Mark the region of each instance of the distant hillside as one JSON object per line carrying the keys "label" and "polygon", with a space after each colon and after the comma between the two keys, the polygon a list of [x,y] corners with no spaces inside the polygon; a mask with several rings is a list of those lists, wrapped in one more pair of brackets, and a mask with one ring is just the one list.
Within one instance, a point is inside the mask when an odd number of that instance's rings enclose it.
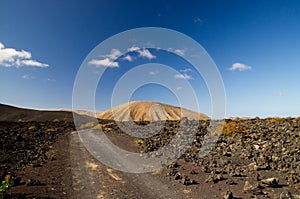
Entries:
{"label": "distant hillside", "polygon": [[[156,102],[144,101],[135,101],[133,102],[126,103],[108,110],[101,113],[96,116],[101,119],[121,121],[129,121],[130,116],[135,121],[146,121],[169,120],[179,120],[183,117],[187,117],[189,119],[194,119],[199,120],[197,119],[206,120],[210,118],[204,114],[192,111],[178,107],[165,104]],[[127,109],[129,104],[129,110]],[[114,116],[113,114],[114,111]]]}
{"label": "distant hillside", "polygon": [[63,109],[59,111],[68,112],[72,112],[76,113],[80,115],[83,115],[91,117],[96,117],[96,113],[92,112],[93,111],[79,110],[75,110]]}
{"label": "distant hillside", "polygon": [[[72,112],[66,111],[44,111],[28,109],[14,107],[8,105],[0,104],[0,121],[16,121],[14,122],[23,121],[68,121],[72,122],[73,120],[73,116]],[[84,120],[87,116],[82,116]]]}

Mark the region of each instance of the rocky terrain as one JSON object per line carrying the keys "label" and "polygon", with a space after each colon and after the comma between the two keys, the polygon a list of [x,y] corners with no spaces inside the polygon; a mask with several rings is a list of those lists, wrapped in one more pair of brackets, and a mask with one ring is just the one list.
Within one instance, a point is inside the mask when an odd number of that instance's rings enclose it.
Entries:
{"label": "rocky terrain", "polygon": [[[39,181],[36,181],[36,176],[31,176],[27,179],[28,181],[24,182],[17,173],[22,171],[29,167],[36,168],[41,168],[49,162],[56,160],[56,156],[53,149],[53,145],[66,133],[74,130],[74,125],[69,122],[65,121],[63,122],[0,122],[0,158],[0,179],[4,179],[5,175],[9,174],[12,176],[13,186],[18,186],[22,183],[28,186],[40,186],[45,185]],[[19,193],[14,198],[24,198]]]}
{"label": "rocky terrain", "polygon": [[[179,160],[168,166],[165,173],[172,180],[187,186],[191,186],[193,191],[198,192],[196,187],[205,186],[203,183],[209,184],[210,189],[219,189],[225,191],[229,198],[233,198],[232,196],[239,198],[293,198],[291,197],[283,197],[283,195],[294,195],[294,198],[300,198],[300,120],[289,118],[285,119],[273,118],[267,119],[226,120],[220,136],[213,136],[209,139],[216,139],[216,145],[212,147],[210,152],[204,157],[200,156],[201,152],[201,147],[210,141],[204,141],[204,136],[208,133],[207,128],[209,125],[210,121],[187,121],[185,132],[191,132],[193,126],[198,126],[192,145],[187,147],[187,151],[183,154]],[[178,131],[180,125],[180,121],[167,121],[164,126],[158,134],[146,139],[140,139],[141,147],[144,152],[151,152],[159,149],[171,141]],[[109,133],[123,133],[115,124],[111,123],[105,125],[104,129]],[[177,151],[181,151],[180,147],[186,143],[189,138],[189,134],[182,136],[183,141],[174,147]],[[150,124],[160,126],[162,122],[157,122]],[[145,121],[139,125],[146,125]]]}
{"label": "rocky terrain", "polygon": [[[180,121],[152,122],[147,121],[136,122],[138,125],[151,128],[159,127],[159,134],[153,135],[144,128],[145,132],[139,133],[149,134],[150,138],[136,138],[126,135],[114,121],[99,120],[100,126],[82,125],[92,129],[102,128],[113,143],[127,150],[143,153],[155,151],[171,141],[178,132],[181,124],[184,132],[174,147],[174,152],[185,150],[187,151],[176,161],[154,174],[142,174],[138,175],[119,172],[103,166],[84,151],[84,146],[79,147],[79,140],[71,132],[75,130],[73,123],[67,121],[21,122],[0,122],[0,178],[3,179],[6,174],[10,173],[14,184],[5,198],[84,198],[83,195],[90,194],[98,191],[97,187],[102,187],[102,198],[168,198],[172,197],[187,198],[300,198],[300,119],[294,118],[281,118],[257,119],[232,120],[228,119],[222,126],[215,128],[210,139],[204,139],[211,121],[200,121],[184,119]],[[117,123],[133,130],[138,128],[127,122]],[[87,165],[94,170],[90,172],[85,168],[86,161],[91,162]],[[160,187],[146,187],[147,183],[151,186],[161,182]],[[204,156],[200,156],[206,149],[211,151]],[[216,141],[216,145],[211,147],[208,143]],[[78,140],[72,144],[71,140],[76,138]],[[183,147],[189,140],[191,144]],[[94,177],[88,176],[94,173]],[[87,155],[77,155],[82,153]]]}
{"label": "rocky terrain", "polygon": [[65,122],[46,122],[42,123],[34,122],[21,123],[11,122],[0,122],[0,138],[1,136],[0,144],[1,148],[0,153],[1,158],[0,161],[1,162],[0,169],[0,176],[3,177],[4,171],[11,172],[15,170],[20,170],[24,168],[30,164],[36,166],[40,166],[49,159],[53,158],[50,154],[47,156],[46,152],[50,149],[54,142],[56,142],[58,136],[63,133],[70,131],[74,129],[72,123]]}

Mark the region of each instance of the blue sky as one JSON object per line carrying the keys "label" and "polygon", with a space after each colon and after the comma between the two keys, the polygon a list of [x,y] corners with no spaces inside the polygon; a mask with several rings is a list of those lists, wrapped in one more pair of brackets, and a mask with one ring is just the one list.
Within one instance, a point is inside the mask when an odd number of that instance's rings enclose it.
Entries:
{"label": "blue sky", "polygon": [[[300,1],[155,1],[116,1],[112,0],[90,1],[61,1],[57,0],[47,1],[29,0],[25,1],[7,0],[2,0],[0,4],[0,103],[9,104],[22,107],[45,109],[71,109],[73,85],[77,72],[87,55],[100,43],[111,36],[130,29],[142,27],[161,27],[175,30],[185,34],[200,43],[215,62],[222,76],[226,92],[227,101],[226,112],[227,116],[265,117],[270,116],[300,116],[300,94],[299,90],[300,80],[299,76],[300,72]],[[197,93],[200,102],[199,106],[202,112],[210,115],[210,96],[200,75],[192,70],[192,66],[175,56],[170,56],[166,53],[148,49],[149,53],[156,58],[150,59],[146,55],[130,54],[136,59],[132,61],[120,60],[118,67],[108,67],[104,79],[99,83],[96,95],[96,108],[100,111],[109,108],[112,89],[117,78],[138,64],[160,62],[170,65],[181,73],[181,77],[174,77],[174,81],[186,80],[195,87],[199,86]],[[157,85],[147,85],[138,89],[132,96],[130,100],[151,100],[178,105],[177,97],[167,89]],[[161,71],[153,71],[149,68],[149,75],[155,75]]]}

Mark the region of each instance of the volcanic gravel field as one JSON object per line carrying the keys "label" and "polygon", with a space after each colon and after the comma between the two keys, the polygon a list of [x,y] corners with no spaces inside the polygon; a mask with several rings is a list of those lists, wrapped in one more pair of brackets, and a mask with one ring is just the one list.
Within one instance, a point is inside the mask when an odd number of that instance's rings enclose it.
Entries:
{"label": "volcanic gravel field", "polygon": [[[148,125],[148,122],[138,122],[139,125],[161,130],[159,133],[148,138],[138,139],[125,134],[120,129],[115,122],[100,120],[101,127],[113,143],[129,151],[144,153],[156,151],[166,144],[170,143],[178,133],[178,129],[182,124],[183,133],[180,138],[180,142],[175,142],[173,154],[186,150],[184,154],[176,161],[161,170],[152,173],[142,174],[131,174],[113,170],[94,159],[85,149],[79,140],[73,123],[65,121],[57,122],[0,122],[0,178],[3,179],[6,174],[11,173],[13,185],[4,198],[282,198],[300,198],[300,120],[295,118],[277,119],[258,119],[226,120],[224,125],[225,133],[219,136],[218,131],[214,131],[211,136],[205,139],[211,121],[196,121],[190,120],[158,122],[154,122]],[[122,121],[121,125],[144,134],[151,134],[151,132],[143,132],[129,123]],[[88,168],[84,166],[86,161],[90,162]]]}

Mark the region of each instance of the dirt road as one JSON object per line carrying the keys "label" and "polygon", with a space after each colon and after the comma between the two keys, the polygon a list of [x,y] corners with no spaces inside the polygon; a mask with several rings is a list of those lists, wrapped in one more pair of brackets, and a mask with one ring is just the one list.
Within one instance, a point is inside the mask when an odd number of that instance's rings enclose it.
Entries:
{"label": "dirt road", "polygon": [[102,164],[90,155],[80,140],[77,132],[72,132],[70,136],[70,144],[69,148],[71,160],[72,172],[73,180],[74,198],[151,198],[155,199],[160,198],[189,198],[188,194],[184,194],[184,190],[178,189],[173,189],[174,185],[169,180],[162,178],[160,172],[137,174],[126,173],[117,171]]}

